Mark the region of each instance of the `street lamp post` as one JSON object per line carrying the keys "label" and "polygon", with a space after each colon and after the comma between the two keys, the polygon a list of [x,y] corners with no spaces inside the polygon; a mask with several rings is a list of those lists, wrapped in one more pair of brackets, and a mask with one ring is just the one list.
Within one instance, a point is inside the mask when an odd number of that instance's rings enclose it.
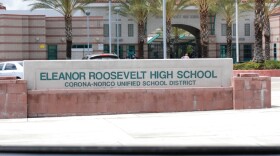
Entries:
{"label": "street lamp post", "polygon": [[111,31],[111,0],[109,0],[109,53],[112,53],[112,46],[111,48],[112,43],[111,38],[112,40]]}
{"label": "street lamp post", "polygon": [[87,19],[87,30],[88,42],[88,46],[87,50],[88,48],[88,54],[87,52],[88,56],[90,54],[89,51],[89,20],[90,12],[88,11],[86,11]]}
{"label": "street lamp post", "polygon": [[117,13],[116,26],[116,30],[117,28],[116,32],[117,46],[117,54],[119,57],[119,15],[120,7],[115,7],[114,9]]}
{"label": "street lamp post", "polygon": [[163,0],[163,14],[162,12],[163,16],[163,51],[164,59],[168,58],[167,57],[167,48],[166,43],[167,45],[166,40],[166,0]]}
{"label": "street lamp post", "polygon": [[235,0],[236,9],[235,7],[236,11],[235,9],[236,15],[236,61],[238,64],[239,60],[239,42],[238,27],[238,0]]}

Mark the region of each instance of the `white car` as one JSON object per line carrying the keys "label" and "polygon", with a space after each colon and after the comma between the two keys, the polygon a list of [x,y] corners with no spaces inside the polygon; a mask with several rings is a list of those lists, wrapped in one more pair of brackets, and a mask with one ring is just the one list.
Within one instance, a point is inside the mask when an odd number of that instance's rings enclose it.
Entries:
{"label": "white car", "polygon": [[18,79],[23,79],[23,61],[9,61],[7,62],[0,62],[0,76],[14,76]]}
{"label": "white car", "polygon": [[119,57],[115,54],[105,53],[101,53],[103,54],[97,54],[85,56],[85,57],[81,59],[92,60],[102,60],[115,59],[119,59]]}

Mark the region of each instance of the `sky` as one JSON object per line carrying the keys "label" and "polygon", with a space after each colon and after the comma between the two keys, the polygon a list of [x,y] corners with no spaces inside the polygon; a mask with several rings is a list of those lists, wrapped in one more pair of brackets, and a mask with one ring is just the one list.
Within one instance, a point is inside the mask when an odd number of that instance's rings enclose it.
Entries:
{"label": "sky", "polygon": [[31,3],[29,2],[25,2],[22,0],[0,0],[1,4],[2,2],[5,7],[6,5],[6,9],[9,10],[29,10],[30,8],[28,5]]}

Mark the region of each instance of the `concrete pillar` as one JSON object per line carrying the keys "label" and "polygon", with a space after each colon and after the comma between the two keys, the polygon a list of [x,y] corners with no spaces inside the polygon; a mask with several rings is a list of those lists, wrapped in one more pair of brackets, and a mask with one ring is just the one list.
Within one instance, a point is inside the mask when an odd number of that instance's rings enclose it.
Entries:
{"label": "concrete pillar", "polygon": [[271,106],[271,77],[264,76],[260,77],[259,74],[253,73],[241,73],[236,76],[238,77],[233,77],[232,82],[233,80],[233,108],[236,109],[249,109],[266,108],[270,108]]}

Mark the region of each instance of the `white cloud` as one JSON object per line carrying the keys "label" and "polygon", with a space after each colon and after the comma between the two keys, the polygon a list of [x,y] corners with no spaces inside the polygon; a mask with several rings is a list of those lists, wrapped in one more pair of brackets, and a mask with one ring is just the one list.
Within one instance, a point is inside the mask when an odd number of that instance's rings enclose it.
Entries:
{"label": "white cloud", "polygon": [[28,5],[32,2],[25,2],[22,0],[1,0],[0,2],[3,3],[3,4],[6,8],[8,10],[29,10],[30,8]]}

